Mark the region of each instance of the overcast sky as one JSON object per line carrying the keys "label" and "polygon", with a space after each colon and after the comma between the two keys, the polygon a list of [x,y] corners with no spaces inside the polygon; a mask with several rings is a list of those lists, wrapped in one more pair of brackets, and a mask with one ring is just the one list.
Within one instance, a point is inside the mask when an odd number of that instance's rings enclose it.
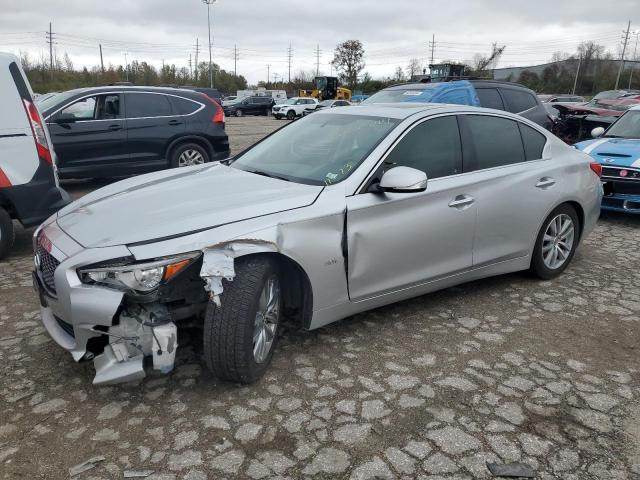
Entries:
{"label": "overcast sky", "polygon": [[[328,75],[336,43],[349,39],[357,39],[363,42],[366,54],[367,71],[374,77],[392,75],[397,66],[405,67],[411,58],[416,57],[427,63],[431,53],[428,43],[435,33],[435,60],[470,60],[475,53],[488,53],[494,41],[507,47],[498,67],[544,63],[557,51],[573,52],[580,41],[591,39],[617,53],[628,20],[632,21],[632,30],[640,29],[640,0],[495,0],[491,1],[463,0],[433,2],[424,0],[367,1],[363,0],[322,0],[317,2],[294,0],[218,0],[212,8],[214,36],[214,61],[226,69],[234,70],[233,49],[236,44],[239,54],[238,71],[252,83],[266,79],[268,63],[271,73],[287,77],[287,49],[290,43],[293,50],[293,72],[303,70],[315,72],[316,60],[314,52],[318,43],[321,49],[320,72]],[[199,0],[0,0],[0,51],[27,51],[33,55],[48,54],[45,32],[52,21],[56,49],[60,54],[68,52],[76,66],[99,65],[98,43],[103,43],[105,63],[123,64],[125,50],[129,59],[146,60],[159,67],[163,59],[180,67],[188,64],[190,54],[195,55],[196,37],[203,46],[200,59],[207,59],[207,7]],[[635,44],[633,36],[630,58]]]}

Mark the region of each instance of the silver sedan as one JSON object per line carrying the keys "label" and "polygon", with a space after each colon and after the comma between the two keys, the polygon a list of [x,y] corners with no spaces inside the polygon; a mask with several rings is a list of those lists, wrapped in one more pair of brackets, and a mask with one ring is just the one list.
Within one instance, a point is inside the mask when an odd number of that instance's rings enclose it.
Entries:
{"label": "silver sedan", "polygon": [[287,125],[236,157],[223,162],[159,172],[122,181],[89,194],[54,215],[34,233],[35,263],[34,282],[40,297],[42,319],[51,336],[78,361],[92,359],[96,368],[95,384],[114,383],[144,377],[143,357],[153,357],[153,368],[165,372],[172,370],[181,327],[187,322],[201,326],[205,363],[220,378],[246,383],[256,381],[268,369],[283,322],[312,330],[362,311],[476,279],[526,269],[544,280],[558,276],[568,267],[581,240],[592,230],[598,217],[602,193],[599,165],[528,120],[508,113],[470,107],[408,103],[328,109]]}

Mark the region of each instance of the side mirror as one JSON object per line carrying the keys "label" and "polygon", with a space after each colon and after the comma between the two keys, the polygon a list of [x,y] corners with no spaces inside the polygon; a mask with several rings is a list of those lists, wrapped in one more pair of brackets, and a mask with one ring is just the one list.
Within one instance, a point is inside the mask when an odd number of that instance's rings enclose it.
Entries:
{"label": "side mirror", "polygon": [[591,131],[591,135],[593,138],[597,138],[603,135],[605,131],[606,130],[602,127],[596,127]]}
{"label": "side mirror", "polygon": [[427,187],[427,176],[425,172],[409,167],[403,166],[399,166],[389,170],[383,175],[377,190],[382,192],[393,193],[412,193],[425,191]]}

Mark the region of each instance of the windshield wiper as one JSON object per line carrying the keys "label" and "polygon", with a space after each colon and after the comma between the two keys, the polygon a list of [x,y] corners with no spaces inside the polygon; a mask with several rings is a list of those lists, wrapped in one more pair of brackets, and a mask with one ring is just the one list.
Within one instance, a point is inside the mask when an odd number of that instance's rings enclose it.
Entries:
{"label": "windshield wiper", "polygon": [[289,182],[291,182],[291,180],[287,178],[269,173],[257,170],[244,170],[247,171],[247,172],[267,177],[281,180]]}

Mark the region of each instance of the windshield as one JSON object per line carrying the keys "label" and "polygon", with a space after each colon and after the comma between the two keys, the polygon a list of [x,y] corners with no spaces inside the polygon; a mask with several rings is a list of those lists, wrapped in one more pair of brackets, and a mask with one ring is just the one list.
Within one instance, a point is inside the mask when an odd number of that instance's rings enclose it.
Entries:
{"label": "windshield", "polygon": [[334,100],[326,100],[319,103],[318,106],[328,107],[332,105],[333,101]]}
{"label": "windshield", "polygon": [[612,137],[629,138],[640,139],[640,110],[632,110],[634,111],[629,111],[622,116],[609,128],[604,136],[607,137]]}
{"label": "windshield", "polygon": [[378,92],[362,102],[362,104],[392,103],[404,102],[412,96],[419,96],[429,88],[425,86],[424,88],[416,89],[393,89],[383,90]]}
{"label": "windshield", "polygon": [[291,105],[295,104],[295,102],[299,99],[295,98],[291,98],[283,102],[283,104],[287,105]]}
{"label": "windshield", "polygon": [[316,114],[294,122],[280,130],[237,157],[230,166],[243,170],[305,184],[316,185],[328,185],[340,182],[348,177],[401,120],[384,117],[349,115]]}
{"label": "windshield", "polygon": [[67,92],[52,94],[43,95],[41,100],[36,100],[36,104],[41,112],[44,113],[76,94],[78,92],[70,91],[72,92]]}

